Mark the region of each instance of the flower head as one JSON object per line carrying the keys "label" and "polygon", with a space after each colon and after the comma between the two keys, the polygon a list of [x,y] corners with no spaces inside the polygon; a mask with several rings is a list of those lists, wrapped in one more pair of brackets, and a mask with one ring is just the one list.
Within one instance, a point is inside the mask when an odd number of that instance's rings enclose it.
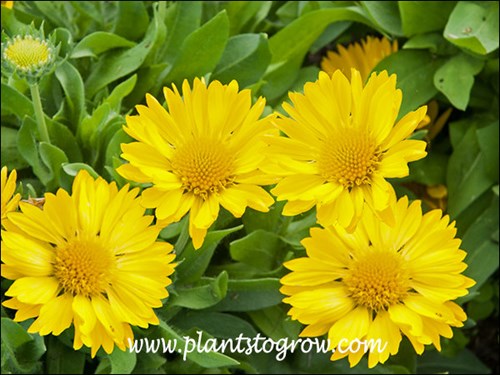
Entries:
{"label": "flower head", "polygon": [[356,340],[380,340],[382,350],[370,352],[368,362],[370,367],[386,361],[389,356],[397,353],[403,335],[409,339],[418,355],[423,353],[424,345],[432,344],[440,351],[440,336],[448,338],[453,337],[451,327],[461,327],[466,318],[465,312],[453,300],[468,293],[467,289],[476,283],[460,273],[468,266],[462,262],[466,255],[465,251],[459,249],[461,241],[455,237],[456,233],[454,222],[450,224],[448,216],[442,217],[442,210],[434,210],[422,215],[420,200],[408,205],[408,200],[405,196],[397,202],[395,209],[395,225],[391,227],[378,220],[370,210],[363,211],[362,220],[351,235],[338,225],[330,229],[312,228],[310,237],[301,241],[307,252],[307,257],[291,260],[284,265],[292,271],[281,279],[281,292],[287,296],[284,301],[292,306],[288,315],[308,326],[301,332],[301,336],[318,336],[328,333],[331,349],[337,349],[330,359],[335,360],[348,356],[351,366],[357,365],[364,353],[363,348],[355,352],[348,350],[349,343]]}
{"label": "flower head", "polygon": [[1,5],[7,8],[12,9],[14,4],[14,1],[1,1]]}
{"label": "flower head", "polygon": [[162,226],[179,220],[190,211],[189,232],[195,248],[201,247],[208,229],[218,216],[221,205],[236,217],[241,217],[247,206],[266,213],[274,199],[259,185],[270,184],[269,180],[259,169],[264,159],[265,145],[261,139],[261,135],[273,131],[268,118],[260,119],[266,101],[260,97],[252,106],[250,90],[238,91],[238,82],[232,81],[228,86],[214,80],[208,87],[203,80],[195,79],[192,90],[187,80],[182,84],[183,98],[176,87],[164,90],[168,110],[164,109],[152,95],[146,95],[147,106],[137,105],[138,116],[128,116],[125,131],[138,141],[128,144],[122,144],[122,157],[130,162],[121,166],[116,170],[124,177],[135,182],[154,184],[143,192],[143,204],[149,208],[156,208],[156,216]]}
{"label": "flower head", "polygon": [[55,63],[57,59],[59,47],[55,46],[54,36],[46,39],[42,30],[36,30],[32,25],[24,35],[16,35],[11,38],[2,34],[2,70],[7,74],[16,74],[20,77],[25,78],[31,83],[37,81],[44,75],[52,71],[55,67]]}
{"label": "flower head", "polygon": [[296,215],[317,206],[317,219],[324,226],[338,223],[352,231],[360,217],[365,202],[389,223],[392,219],[389,201],[395,198],[394,190],[386,178],[406,177],[409,173],[407,163],[425,157],[426,141],[407,140],[424,116],[427,108],[423,107],[406,115],[395,124],[403,95],[396,87],[396,75],[388,76],[387,72],[372,75],[364,88],[359,72],[353,69],[350,82],[339,69],[331,77],[321,71],[317,82],[305,84],[304,93],[289,93],[292,104],[284,103],[283,107],[292,118],[282,116],[274,122],[288,137],[268,136],[270,159],[276,161],[265,166],[267,171],[284,177],[271,192],[281,200],[288,200],[283,211],[284,215]]}
{"label": "flower head", "polygon": [[10,212],[17,210],[21,197],[19,193],[14,195],[16,188],[17,171],[14,168],[8,176],[8,171],[5,165],[1,170],[1,219],[2,227],[6,226],[8,222],[7,215]]}
{"label": "flower head", "polygon": [[359,71],[364,83],[368,78],[370,73],[377,64],[386,57],[398,50],[398,45],[396,40],[391,44],[389,40],[384,37],[382,38],[367,36],[366,40],[362,40],[361,44],[357,43],[350,44],[346,48],[341,45],[337,45],[338,52],[328,51],[327,56],[322,59],[321,64],[321,69],[331,75],[337,70],[341,70],[350,80],[351,67]]}
{"label": "flower head", "polygon": [[127,186],[118,191],[115,183],[109,184],[101,178],[95,180],[83,169],[74,179],[72,196],[60,188],[56,194],[46,193],[43,209],[24,202],[20,203],[21,212],[9,214],[9,218],[16,227],[15,231],[2,231],[2,276],[15,281],[4,295],[12,298],[3,302],[4,306],[17,310],[14,320],[21,321],[31,318],[37,318],[27,331],[33,333],[58,335],[73,324],[75,329],[74,348],[78,349],[85,345],[91,348],[93,357],[101,345],[107,353],[111,353],[115,345],[124,350],[133,335],[130,325],[146,327],[150,324],[159,324],[153,309],[162,306],[161,300],[169,296],[165,287],[171,283],[169,276],[174,270],[172,246],[165,242],[156,241],[161,228],[150,225],[154,217],[144,215],[145,209],[141,206],[137,197],[138,189],[128,190]]}

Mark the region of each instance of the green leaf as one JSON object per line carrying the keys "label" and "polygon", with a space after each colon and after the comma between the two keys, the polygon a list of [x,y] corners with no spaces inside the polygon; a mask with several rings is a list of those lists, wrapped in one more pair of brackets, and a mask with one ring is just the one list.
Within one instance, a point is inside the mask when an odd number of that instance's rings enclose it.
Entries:
{"label": "green leaf", "polygon": [[[36,336],[28,334],[24,328],[19,324],[13,321],[9,318],[1,317],[1,329],[2,333],[1,337],[2,359],[2,372],[9,373],[35,373],[41,371],[41,365],[39,360],[46,350],[43,340],[37,334]],[[36,339],[37,335],[39,339]]]}
{"label": "green leaf", "polygon": [[42,14],[44,19],[50,22],[55,26],[62,26],[68,29],[72,32],[74,32],[76,28],[76,25],[72,23],[70,15],[67,11],[69,6],[63,2],[54,2],[38,1],[34,1],[35,6]]}
{"label": "green leaf", "polygon": [[224,338],[234,338],[236,333],[241,334],[245,337],[254,337],[257,333],[253,326],[245,320],[241,318],[231,314],[217,312],[203,311],[187,311],[182,314],[177,314],[172,321],[172,324],[182,329],[187,330],[191,329],[195,327],[202,330],[215,337]]}
{"label": "green leaf", "polygon": [[160,320],[159,328],[163,338],[167,340],[176,340],[177,348],[179,348],[179,352],[186,358],[196,363],[205,368],[217,368],[227,366],[239,365],[239,362],[221,353],[213,352],[201,352],[196,350],[196,342],[192,337],[187,344],[186,341],[187,336],[181,336],[171,327],[164,322]]}
{"label": "green leaf", "polygon": [[390,55],[380,62],[372,71],[375,72],[386,70],[391,74],[397,74],[397,87],[402,90],[403,98],[399,113],[399,118],[423,105],[431,99],[437,92],[432,79],[436,70],[439,68],[440,60],[436,60],[429,52],[417,50],[401,50]]}
{"label": "green leaf", "polygon": [[62,87],[65,94],[65,101],[69,107],[70,115],[70,121],[71,129],[75,132],[82,118],[86,114],[85,103],[85,94],[83,81],[78,70],[71,64],[67,61],[65,61],[56,68],[55,75]]}
{"label": "green leaf", "polygon": [[410,172],[409,179],[411,180],[428,186],[440,184],[446,184],[447,169],[449,156],[445,154],[436,152],[429,152],[429,154],[424,158],[415,162],[409,163]]}
{"label": "green leaf", "polygon": [[118,157],[121,153],[121,143],[129,143],[133,141],[133,138],[128,135],[123,129],[119,129],[113,136],[109,142],[107,148],[106,147],[105,165],[112,166],[114,157]]}
{"label": "green leaf", "polygon": [[353,7],[343,8],[321,9],[309,12],[298,18],[272,36],[269,40],[269,45],[272,56],[271,66],[269,67],[268,72],[276,70],[279,66],[286,62],[296,58],[301,60],[308,51],[314,42],[322,33],[329,24],[338,21],[354,21],[364,23],[370,26],[373,26],[367,17],[360,8]]}
{"label": "green leaf", "polygon": [[450,59],[437,70],[434,76],[434,83],[437,89],[443,93],[457,109],[465,110],[469,101],[470,94],[474,81],[474,76],[480,72],[484,66],[484,62],[468,55],[461,53]]}
{"label": "green leaf", "polygon": [[47,348],[46,365],[47,373],[54,374],[80,374],[84,373],[85,359],[85,353],[80,351],[76,351],[71,347],[69,347],[61,342],[58,337],[52,336],[48,336],[47,340]]}
{"label": "green leaf", "polygon": [[227,272],[223,271],[215,278],[202,278],[196,286],[178,286],[168,303],[173,306],[179,306],[191,309],[204,309],[214,305],[223,299],[227,292],[228,277]]}
{"label": "green leaf", "polygon": [[265,34],[240,34],[229,39],[223,54],[219,62],[212,75],[212,80],[218,80],[225,84],[229,83],[231,80],[236,79],[242,88],[257,82],[263,75],[271,59],[267,37]]}
{"label": "green leaf", "polygon": [[54,34],[55,44],[59,46],[59,56],[65,57],[69,56],[73,48],[73,37],[70,31],[65,28],[59,27],[52,31],[53,36]]}
{"label": "green leaf", "polygon": [[303,249],[303,248],[300,242],[304,238],[309,236],[311,227],[315,226],[316,222],[317,222],[315,209],[299,216],[299,220],[294,221],[288,225],[286,232],[282,237],[282,240],[289,244],[298,249]]}
{"label": "green leaf", "polygon": [[19,170],[28,167],[29,165],[20,154],[17,148],[16,142],[18,133],[17,129],[10,128],[3,126],[1,128],[1,155],[2,165],[7,165],[9,169],[14,169]]}
{"label": "green leaf", "polygon": [[499,228],[499,214],[498,197],[496,197],[488,208],[476,220],[468,229],[462,239],[461,248],[465,249],[468,254],[464,261],[469,266],[463,273],[476,281],[475,285],[469,289],[469,294],[473,295],[494,272],[498,269],[499,263],[499,243],[492,238],[492,234]]}
{"label": "green leaf", "polygon": [[111,374],[128,374],[132,373],[137,361],[137,356],[135,352],[125,351],[120,350],[116,345],[112,353],[108,355],[109,360],[111,365]]}
{"label": "green leaf", "polygon": [[194,1],[184,2],[176,2],[169,7],[167,11],[167,15],[165,22],[168,32],[164,45],[159,55],[169,64],[173,63],[176,59],[181,49],[181,47],[186,37],[199,28],[201,22],[202,8],[202,1]]}
{"label": "green leaf", "polygon": [[41,159],[46,166],[48,167],[51,179],[49,183],[46,184],[47,189],[50,190],[56,189],[60,183],[62,164],[67,163],[68,159],[64,151],[57,147],[51,144],[43,142],[40,142],[39,149]]}
{"label": "green leaf", "polygon": [[21,22],[17,19],[15,15],[15,10],[17,14],[17,9],[11,9],[4,6],[1,10],[1,21],[2,29],[9,35],[21,34],[23,30],[25,30],[27,25]]}
{"label": "green leaf", "polygon": [[244,225],[245,232],[248,234],[260,229],[275,232],[279,232],[281,226],[284,219],[282,215],[281,216],[282,209],[285,203],[284,201],[279,201],[281,202],[276,202],[270,207],[268,212],[261,212],[251,209],[246,210],[242,217],[242,221]]}
{"label": "green leaf", "polygon": [[417,374],[435,374],[439,373],[456,374],[487,374],[491,373],[490,369],[483,364],[473,353],[466,349],[451,358],[445,357],[436,351],[425,351],[422,356],[417,357]]}
{"label": "green leaf", "polygon": [[111,111],[111,107],[109,103],[103,103],[96,108],[91,115],[87,115],[82,121],[78,129],[77,137],[86,148],[96,149],[97,145],[92,143],[92,138],[97,131],[97,129],[109,120]]}
{"label": "green leaf", "polygon": [[398,7],[398,2],[393,1],[389,2],[385,1],[362,1],[361,5],[370,16],[373,23],[379,26],[383,30],[394,36],[404,36],[401,22],[400,11]]}
{"label": "green leaf", "polygon": [[246,32],[252,31],[256,24],[265,18],[271,8],[272,2],[270,1],[231,1],[224,5],[227,12],[230,23],[230,35],[237,35]]}
{"label": "green leaf", "polygon": [[229,34],[229,23],[226,12],[222,11],[209,21],[185,38],[178,55],[166,77],[163,82],[172,82],[180,85],[184,79],[189,79],[202,76],[214,70],[223,53]]}
{"label": "green leaf", "polygon": [[37,130],[37,123],[30,117],[25,117],[25,118],[17,135],[17,145],[19,152],[32,168],[34,174],[39,178],[43,185],[45,185],[51,180],[51,176],[50,172],[40,159],[36,138]]}
{"label": "green leaf", "polygon": [[121,111],[121,104],[124,97],[131,93],[134,88],[137,81],[137,74],[134,74],[129,78],[115,87],[111,93],[102,103],[107,103],[110,105],[111,109],[118,113]]}
{"label": "green leaf", "polygon": [[114,18],[114,27],[113,32],[118,35],[130,40],[136,40],[142,37],[148,28],[149,18],[144,2],[139,1],[123,1],[117,3],[118,7],[118,12],[116,18]]}
{"label": "green leaf", "polygon": [[[460,143],[456,146],[449,160],[447,177],[448,195],[449,193],[448,206],[448,211],[451,217],[455,218],[475,200],[493,185],[494,182],[489,176],[485,169],[485,160],[484,153],[480,150],[475,126],[470,126]],[[449,128],[453,130],[453,123]]]}
{"label": "green leaf", "polygon": [[175,249],[178,253],[182,250],[181,255],[179,255],[177,261],[183,260],[176,268],[176,273],[179,279],[183,283],[187,283],[197,281],[204,273],[209,264],[216,247],[221,240],[228,235],[242,229],[242,225],[236,227],[227,229],[208,232],[201,248],[197,250],[195,250],[191,242],[184,250],[180,249]]}
{"label": "green leaf", "polygon": [[401,16],[402,28],[404,35],[408,37],[417,34],[421,34],[429,32],[442,30],[445,26],[448,20],[450,14],[456,5],[456,1],[398,1],[399,8]]}
{"label": "green leaf", "polygon": [[276,305],[267,308],[248,312],[254,324],[268,337],[276,341],[282,338],[289,337],[298,337],[302,325],[298,322],[287,319],[287,311],[284,305]]}
{"label": "green leaf", "polygon": [[229,280],[228,285],[228,291],[225,298],[211,309],[215,311],[254,311],[281,303],[283,296],[279,291],[281,285],[278,279],[272,278],[261,278],[263,279],[241,280]]}
{"label": "green leaf", "polygon": [[76,176],[81,169],[86,170],[93,177],[98,179],[99,175],[92,167],[87,164],[83,163],[63,163],[62,167],[65,173],[66,173],[70,176]]}
{"label": "green leaf", "polygon": [[497,121],[478,129],[476,133],[479,147],[484,156],[484,169],[490,179],[495,182],[499,182],[499,121]]}
{"label": "green leaf", "polygon": [[352,24],[352,22],[345,21],[336,22],[331,24],[327,26],[323,32],[316,40],[311,47],[311,53],[316,53],[320,52],[321,54],[321,49],[326,46],[337,38],[345,32]]}
{"label": "green leaf", "polygon": [[129,48],[133,47],[137,44],[133,42],[110,32],[98,31],[84,37],[75,47],[72,52],[70,57],[74,59],[85,57],[91,57],[95,58],[99,55],[110,50],[118,48]]}
{"label": "green leaf", "polygon": [[[269,68],[263,79],[265,82],[261,89],[262,93],[268,101],[279,99],[285,94],[294,83],[298,77],[303,58],[302,56],[296,56],[271,70]],[[280,102],[275,104],[277,105],[282,103]]]}
{"label": "green leaf", "polygon": [[99,59],[86,82],[87,93],[88,97],[93,97],[96,92],[110,83],[135,71],[145,62],[148,55],[158,48],[160,44],[164,42],[165,34],[165,26],[160,19],[159,11],[155,10],[154,20],[150,23],[149,28],[142,42],[131,48],[117,52],[112,50]]}
{"label": "green leaf", "polygon": [[236,240],[230,243],[230,252],[231,256],[234,260],[242,262],[259,269],[263,271],[272,269],[277,266],[277,253],[281,247],[281,243],[280,238],[277,234],[259,229],[242,238]]}
{"label": "green leaf", "polygon": [[498,15],[499,9],[499,4],[497,1],[487,2],[460,1],[451,14],[443,34],[447,40],[459,47],[479,54],[484,55],[498,49],[499,45],[499,19]]}
{"label": "green leaf", "polygon": [[46,119],[49,135],[52,143],[59,148],[64,151],[70,161],[77,162],[82,160],[82,155],[79,144],[77,142],[75,137],[68,127],[58,122],[46,117]]}
{"label": "green leaf", "polygon": [[26,116],[34,117],[33,105],[30,99],[20,92],[13,87],[9,85],[2,83],[1,86],[1,112],[2,116],[12,114],[16,115],[21,121]]}
{"label": "green leaf", "polygon": [[123,106],[126,108],[132,108],[139,103],[144,101],[146,93],[157,95],[156,94],[160,88],[160,79],[168,69],[168,63],[162,63],[158,64],[153,64],[147,67],[143,66],[137,72],[137,81],[133,90],[123,101]]}
{"label": "green leaf", "polygon": [[163,357],[162,354],[156,353],[150,353],[142,352],[137,358],[137,363],[133,373],[138,374],[155,374],[159,372],[161,368],[166,362],[166,358]]}
{"label": "green leaf", "polygon": [[452,55],[456,54],[459,50],[455,46],[451,44],[439,33],[427,33],[425,34],[417,34],[412,37],[403,45],[403,49],[427,49],[431,52],[435,54],[443,56]]}

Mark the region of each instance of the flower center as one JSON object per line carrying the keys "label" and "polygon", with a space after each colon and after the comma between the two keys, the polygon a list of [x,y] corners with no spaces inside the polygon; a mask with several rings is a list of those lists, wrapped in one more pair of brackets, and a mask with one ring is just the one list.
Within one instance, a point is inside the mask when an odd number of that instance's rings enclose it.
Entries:
{"label": "flower center", "polygon": [[405,268],[404,261],[400,254],[384,251],[370,251],[354,261],[348,271],[348,275],[342,279],[349,291],[352,299],[358,304],[366,307],[374,311],[386,310],[387,308],[400,302],[405,298],[409,290],[409,275],[407,269]]}
{"label": "flower center", "polygon": [[37,38],[33,38],[31,35],[28,35],[24,38],[18,37],[14,38],[7,46],[4,51],[4,58],[10,61],[16,68],[24,71],[36,68],[47,63],[50,59],[51,50],[45,40],[41,40]]}
{"label": "flower center", "polygon": [[54,267],[55,276],[59,281],[65,291],[75,295],[82,295],[88,297],[97,295],[105,291],[110,282],[114,258],[113,254],[108,250],[103,247],[95,240],[84,240],[76,239],[56,249],[56,259]]}
{"label": "flower center", "polygon": [[204,139],[196,139],[178,148],[175,154],[171,161],[172,168],[174,173],[180,176],[185,191],[193,193],[207,200],[209,193],[218,193],[228,185],[233,183],[232,169],[233,161],[232,155],[222,143],[217,141]]}
{"label": "flower center", "polygon": [[381,153],[377,149],[375,142],[371,141],[367,136],[361,133],[348,133],[340,139],[332,139],[325,142],[323,149],[318,160],[318,166],[321,174],[327,179],[332,182],[336,182],[347,188],[364,184],[368,184],[372,181],[370,177],[377,167]]}

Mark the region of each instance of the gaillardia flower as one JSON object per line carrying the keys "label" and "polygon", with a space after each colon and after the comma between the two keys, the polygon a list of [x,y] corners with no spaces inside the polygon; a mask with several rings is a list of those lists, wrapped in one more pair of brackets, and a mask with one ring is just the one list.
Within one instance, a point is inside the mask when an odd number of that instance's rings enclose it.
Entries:
{"label": "gaillardia flower", "polygon": [[131,325],[145,328],[150,324],[159,324],[153,308],[162,307],[162,300],[169,295],[165,287],[171,283],[169,276],[174,270],[172,246],[165,242],[156,241],[161,228],[150,225],[154,217],[144,215],[145,210],[141,205],[137,196],[139,189],[128,190],[128,186],[119,190],[114,182],[109,184],[101,178],[95,180],[83,169],[74,179],[72,195],[60,188],[56,194],[46,193],[43,209],[24,202],[20,203],[21,212],[9,213],[8,218],[16,227],[15,231],[2,231],[2,276],[15,281],[4,294],[12,298],[3,302],[4,306],[17,310],[14,320],[21,321],[31,318],[36,318],[27,331],[33,333],[58,335],[73,324],[75,331],[73,348],[78,349],[84,345],[90,347],[93,357],[101,345],[107,353],[111,353],[115,345],[123,351],[129,344],[128,339],[133,340]]}
{"label": "gaillardia flower", "polygon": [[384,220],[391,223],[392,217],[389,202],[395,199],[395,193],[390,183],[384,178],[399,178],[409,175],[407,163],[422,158],[426,155],[426,142],[417,140],[407,140],[426,113],[426,106],[407,114],[395,124],[403,95],[396,87],[396,75],[388,76],[386,71],[372,75],[364,88],[359,72],[353,69],[350,82],[339,69],[331,77],[324,72],[319,72],[319,80],[305,84],[303,93],[289,93],[292,104],[284,103],[283,107],[291,117],[282,116],[275,120],[275,125],[289,137],[266,136],[269,147],[268,154],[270,161],[266,166],[266,172],[284,177],[271,192],[280,200],[288,200],[282,214],[292,216],[304,212],[316,205],[318,221],[325,227],[337,223],[352,231],[360,217],[365,201]]}
{"label": "gaillardia flower", "polygon": [[46,39],[42,29],[38,30],[31,26],[24,35],[16,35],[11,38],[2,33],[2,72],[8,75],[16,73],[19,77],[27,79],[30,84],[36,82],[44,75],[52,71],[55,67],[59,51],[59,47],[55,45],[55,36],[53,35]]}
{"label": "gaillardia flower", "polygon": [[8,176],[8,171],[5,165],[1,170],[1,219],[2,227],[6,226],[8,222],[7,215],[10,212],[17,210],[21,197],[19,193],[14,195],[16,188],[17,171],[14,168]]}
{"label": "gaillardia flower", "polygon": [[265,105],[265,100],[261,97],[252,106],[250,89],[239,92],[236,80],[225,86],[216,80],[207,87],[203,80],[195,79],[192,91],[187,80],[182,84],[183,98],[174,85],[173,90],[165,88],[164,93],[169,110],[164,109],[152,95],[146,95],[147,106],[137,105],[138,116],[127,116],[126,132],[138,141],[128,144],[122,144],[123,158],[130,162],[116,169],[124,178],[141,183],[152,183],[152,187],[145,189],[142,194],[144,207],[156,208],[156,216],[161,226],[180,220],[189,210],[189,233],[196,249],[201,247],[208,229],[216,219],[221,205],[236,217],[241,217],[247,206],[266,213],[274,200],[260,185],[272,183],[259,169],[264,160],[266,144],[260,139],[262,135],[274,131],[268,117],[259,120]]}
{"label": "gaillardia flower", "polygon": [[[301,336],[320,336],[327,333],[331,349],[336,349],[331,358],[335,360],[348,356],[351,366],[357,365],[365,351],[360,342],[381,342],[374,351],[370,352],[368,359],[369,368],[385,362],[389,356],[397,353],[403,335],[407,337],[418,354],[422,354],[425,345],[432,344],[440,351],[440,336],[448,338],[453,337],[451,327],[461,327],[466,319],[465,313],[453,300],[468,293],[467,289],[476,283],[460,273],[468,266],[462,262],[467,253],[459,248],[461,241],[455,237],[456,229],[447,216],[442,217],[442,210],[434,210],[422,215],[420,200],[408,205],[408,200],[405,196],[395,204],[395,225],[391,227],[378,220],[370,210],[364,210],[362,218],[354,232],[350,235],[339,225],[328,229],[312,228],[310,237],[301,241],[307,252],[307,256],[286,262],[284,266],[293,271],[281,279],[282,287],[279,291],[288,296],[282,300],[292,306],[288,315],[308,326],[301,332]],[[358,344],[350,346],[353,341]]]}
{"label": "gaillardia flower", "polygon": [[337,70],[341,70],[350,80],[351,67],[359,71],[364,83],[368,78],[370,73],[381,60],[398,50],[398,45],[396,40],[391,44],[389,40],[384,37],[382,38],[367,36],[366,40],[362,40],[361,44],[357,43],[349,44],[346,49],[343,45],[337,45],[338,52],[328,51],[327,56],[322,59],[321,64],[321,69],[331,75]]}

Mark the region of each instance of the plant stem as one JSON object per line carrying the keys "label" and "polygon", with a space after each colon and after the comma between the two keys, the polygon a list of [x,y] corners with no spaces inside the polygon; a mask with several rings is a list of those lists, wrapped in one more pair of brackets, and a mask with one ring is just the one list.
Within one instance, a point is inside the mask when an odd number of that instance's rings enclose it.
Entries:
{"label": "plant stem", "polygon": [[35,83],[30,85],[31,94],[35,116],[37,122],[38,130],[40,138],[40,141],[46,142],[50,144],[50,140],[48,131],[42,106],[38,85],[39,84]]}

